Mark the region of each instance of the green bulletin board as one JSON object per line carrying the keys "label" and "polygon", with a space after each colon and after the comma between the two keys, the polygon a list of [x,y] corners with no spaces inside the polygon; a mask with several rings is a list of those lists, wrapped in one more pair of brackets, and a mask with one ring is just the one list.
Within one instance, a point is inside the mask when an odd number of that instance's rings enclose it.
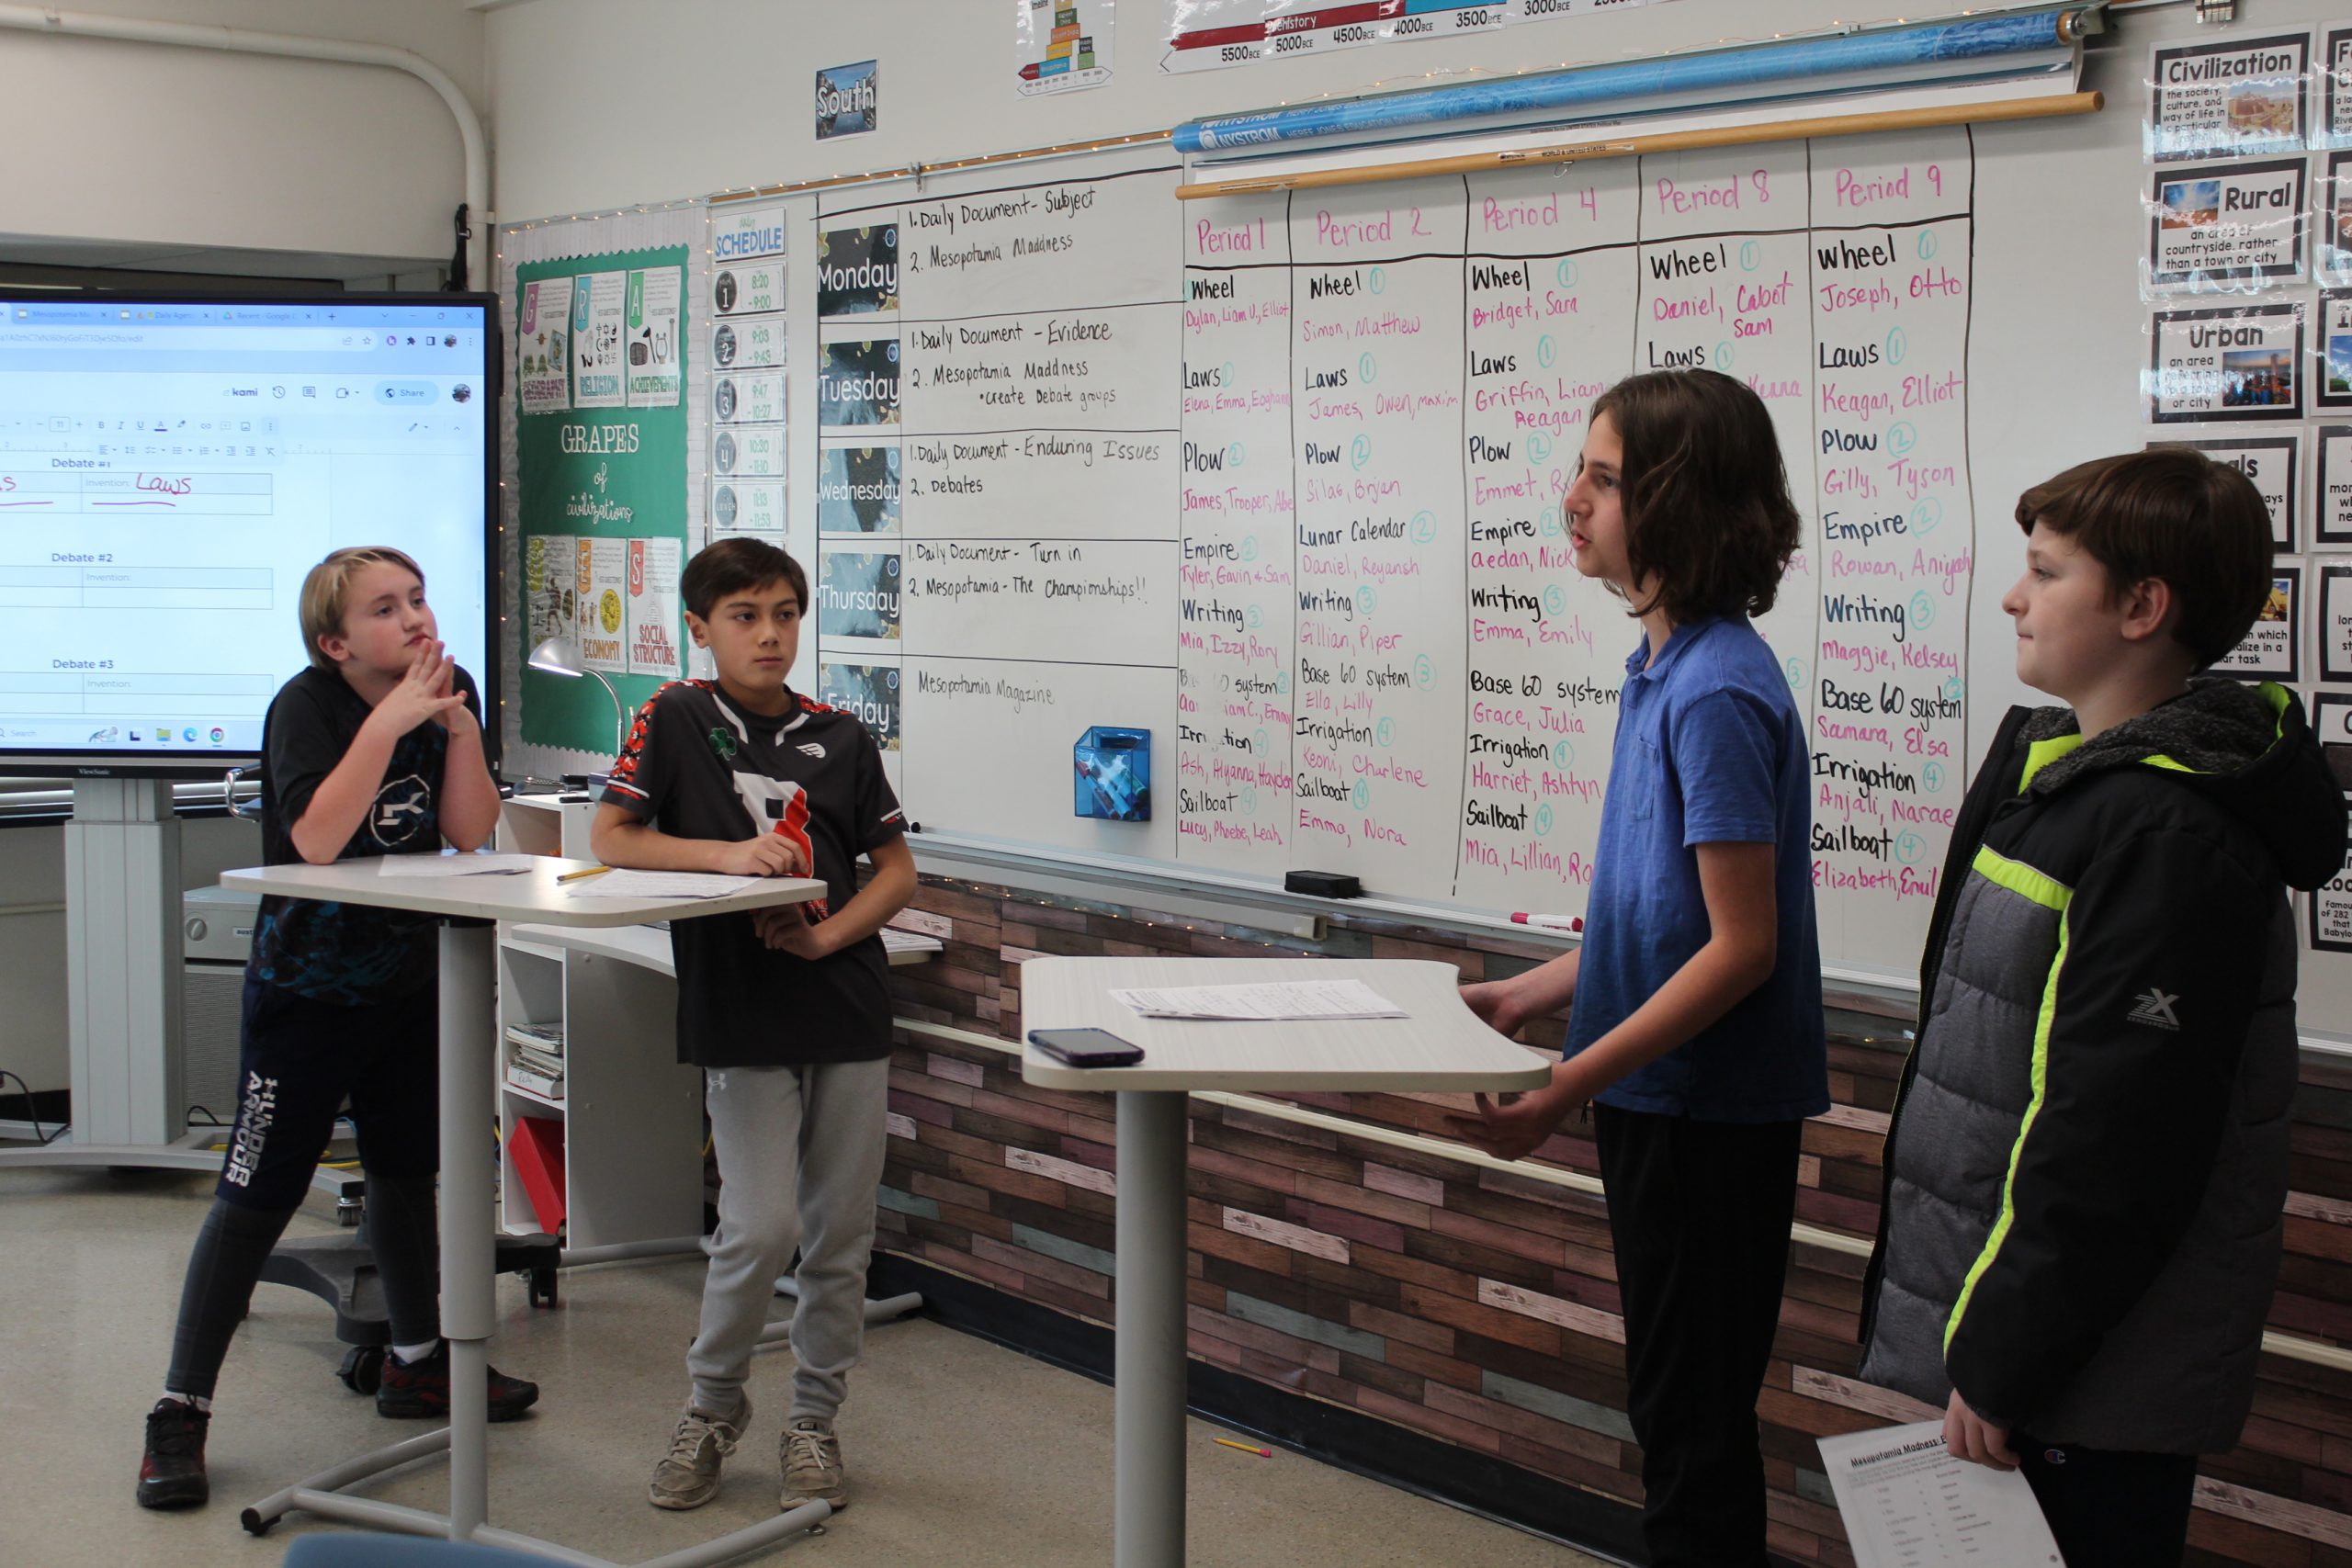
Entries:
{"label": "green bulletin board", "polygon": [[[687,536],[688,421],[683,395],[685,246],[527,262],[517,268],[515,398],[520,569],[512,592],[525,655],[549,635],[571,636],[588,664],[611,681],[630,715],[663,681],[684,676],[687,641],[676,590]],[[552,676],[526,667],[521,673],[522,736],[529,743],[609,754],[615,731],[612,704],[595,680]]]}

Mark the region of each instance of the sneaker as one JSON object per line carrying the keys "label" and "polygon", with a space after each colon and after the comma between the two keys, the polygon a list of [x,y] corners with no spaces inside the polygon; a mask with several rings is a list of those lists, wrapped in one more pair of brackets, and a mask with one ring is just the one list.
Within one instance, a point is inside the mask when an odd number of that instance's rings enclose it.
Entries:
{"label": "sneaker", "polygon": [[824,1500],[837,1510],[847,1507],[845,1475],[838,1439],[831,1422],[811,1417],[793,1419],[783,1434],[779,1448],[784,1478],[780,1504],[786,1511],[811,1501]]}
{"label": "sneaker", "polygon": [[648,1487],[648,1501],[656,1507],[677,1510],[694,1508],[708,1501],[719,1490],[721,1461],[735,1451],[752,1410],[748,1394],[735,1416],[729,1419],[689,1406],[675,1427],[667,1454],[657,1465]]}
{"label": "sneaker", "polygon": [[136,1494],[138,1504],[150,1509],[200,1506],[209,1501],[209,1483],[205,1470],[204,1449],[210,1415],[187,1402],[169,1397],[160,1400],[147,1416],[144,1450]]}
{"label": "sneaker", "polygon": [[[389,1418],[444,1417],[449,1413],[449,1348],[444,1339],[431,1355],[414,1363],[404,1363],[394,1351],[386,1354],[376,1395],[377,1414]],[[487,1419],[494,1423],[517,1419],[537,1402],[540,1393],[537,1384],[506,1376],[492,1367],[487,1371]]]}

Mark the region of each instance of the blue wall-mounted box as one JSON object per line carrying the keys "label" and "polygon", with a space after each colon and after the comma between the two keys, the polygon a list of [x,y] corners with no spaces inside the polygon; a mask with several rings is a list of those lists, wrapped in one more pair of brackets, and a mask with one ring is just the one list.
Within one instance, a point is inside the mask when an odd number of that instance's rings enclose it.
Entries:
{"label": "blue wall-mounted box", "polygon": [[1073,749],[1074,813],[1077,817],[1122,821],[1150,820],[1151,732],[1148,729],[1096,726],[1084,732]]}

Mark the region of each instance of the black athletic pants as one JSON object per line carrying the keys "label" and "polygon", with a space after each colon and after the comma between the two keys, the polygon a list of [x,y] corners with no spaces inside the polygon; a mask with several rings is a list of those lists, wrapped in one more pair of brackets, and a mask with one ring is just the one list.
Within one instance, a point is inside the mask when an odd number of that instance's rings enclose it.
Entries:
{"label": "black athletic pants", "polygon": [[1643,1451],[1644,1530],[1653,1568],[1765,1568],[1765,1484],[1755,1408],[1773,1342],[1788,1260],[1802,1122],[1751,1124],[1713,1122],[1595,1106],[1595,1125],[1626,1329],[1630,1420]]}
{"label": "black athletic pants", "polygon": [[239,1078],[240,1103],[211,1211],[200,1228],[185,1280],[165,1388],[174,1393],[210,1398],[234,1331],[245,1316],[259,1274],[305,1192],[330,1138],[338,1108],[349,1098],[366,1175],[368,1233],[395,1345],[430,1342],[438,1336],[435,1176],[438,1166],[437,986],[376,1006],[345,1007],[315,1000],[247,976],[244,987]]}
{"label": "black athletic pants", "polygon": [[2196,1456],[2111,1450],[2045,1444],[2021,1433],[2012,1433],[2011,1445],[2044,1513],[2067,1568],[2177,1568],[2184,1557],[2197,1469]]}

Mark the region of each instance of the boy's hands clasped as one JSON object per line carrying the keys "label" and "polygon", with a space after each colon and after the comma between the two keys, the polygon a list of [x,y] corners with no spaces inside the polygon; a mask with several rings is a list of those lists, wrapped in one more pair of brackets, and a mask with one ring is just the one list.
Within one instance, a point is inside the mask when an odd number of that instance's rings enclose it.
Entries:
{"label": "boy's hands clasped", "polygon": [[441,641],[429,639],[421,644],[404,676],[373,708],[367,722],[381,726],[394,740],[429,720],[449,729],[462,718],[467,728],[471,728],[471,716],[455,686],[456,662]]}

